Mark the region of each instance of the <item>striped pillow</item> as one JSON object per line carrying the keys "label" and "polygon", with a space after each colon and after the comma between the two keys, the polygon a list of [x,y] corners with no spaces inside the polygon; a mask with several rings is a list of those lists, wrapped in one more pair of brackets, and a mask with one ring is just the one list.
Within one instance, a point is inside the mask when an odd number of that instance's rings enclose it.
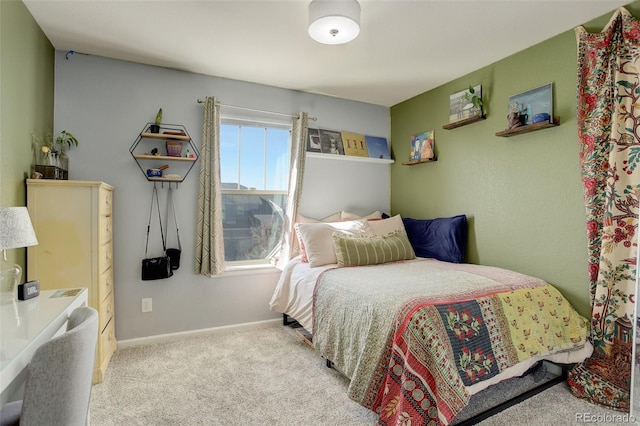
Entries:
{"label": "striped pillow", "polygon": [[337,233],[332,234],[338,266],[361,266],[386,263],[401,260],[410,260],[416,257],[413,249],[406,235],[399,233],[386,236],[354,236]]}

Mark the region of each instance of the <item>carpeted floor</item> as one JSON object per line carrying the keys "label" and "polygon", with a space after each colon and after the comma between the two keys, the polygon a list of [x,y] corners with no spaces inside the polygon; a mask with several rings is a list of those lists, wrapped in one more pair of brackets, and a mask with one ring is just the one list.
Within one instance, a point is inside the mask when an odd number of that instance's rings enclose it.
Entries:
{"label": "carpeted floor", "polygon": [[[134,347],[120,350],[114,355],[103,383],[93,387],[90,409],[91,424],[95,426],[122,425],[249,425],[311,426],[316,425],[376,425],[377,416],[349,399],[346,394],[347,380],[336,371],[325,366],[325,362],[288,327],[273,326],[248,330],[228,331],[205,336],[184,338],[176,341]],[[481,425],[569,425],[579,423],[630,424],[616,417],[624,414],[595,406],[571,396],[565,385],[561,384],[484,421]]]}

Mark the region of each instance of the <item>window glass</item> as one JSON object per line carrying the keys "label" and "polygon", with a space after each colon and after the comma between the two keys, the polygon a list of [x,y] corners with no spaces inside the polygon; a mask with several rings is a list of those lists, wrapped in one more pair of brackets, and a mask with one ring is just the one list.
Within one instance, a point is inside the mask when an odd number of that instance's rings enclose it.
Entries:
{"label": "window glass", "polygon": [[222,189],[237,189],[238,180],[239,160],[238,152],[239,142],[239,126],[220,125],[220,151],[221,173]]}
{"label": "window glass", "polygon": [[265,189],[282,190],[287,190],[290,170],[290,132],[283,129],[271,129],[267,134],[266,159],[266,176]]}
{"label": "window glass", "polygon": [[249,125],[229,124],[222,124],[220,141],[221,147],[220,159],[221,163],[223,226],[226,262],[265,263],[279,248],[283,230],[284,215],[288,184],[290,145],[290,130]]}
{"label": "window glass", "polygon": [[238,181],[247,188],[260,190],[265,189],[264,181],[265,177],[265,144],[266,129],[254,127],[240,126],[239,158],[240,164],[239,177]]}

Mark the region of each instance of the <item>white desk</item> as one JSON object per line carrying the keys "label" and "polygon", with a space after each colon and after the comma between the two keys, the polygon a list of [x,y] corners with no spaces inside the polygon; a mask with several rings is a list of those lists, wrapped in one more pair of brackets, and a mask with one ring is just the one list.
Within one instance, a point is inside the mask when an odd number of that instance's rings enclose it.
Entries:
{"label": "white desk", "polygon": [[66,323],[70,314],[75,308],[87,305],[88,293],[86,288],[78,289],[56,290],[41,291],[40,295],[32,299],[24,301],[18,300],[7,302],[0,304],[0,408],[6,403],[21,397],[22,388],[26,378],[26,368],[37,348],[43,343],[66,330]]}

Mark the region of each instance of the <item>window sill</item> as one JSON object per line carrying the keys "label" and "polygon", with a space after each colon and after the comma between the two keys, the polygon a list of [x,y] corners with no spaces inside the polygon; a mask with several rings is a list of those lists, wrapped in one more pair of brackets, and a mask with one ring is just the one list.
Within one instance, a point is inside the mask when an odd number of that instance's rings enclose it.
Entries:
{"label": "window sill", "polygon": [[237,276],[248,275],[252,275],[276,273],[280,273],[281,271],[273,265],[269,264],[256,264],[252,265],[241,265],[227,266],[225,272],[218,276],[214,276],[214,278],[221,277]]}

